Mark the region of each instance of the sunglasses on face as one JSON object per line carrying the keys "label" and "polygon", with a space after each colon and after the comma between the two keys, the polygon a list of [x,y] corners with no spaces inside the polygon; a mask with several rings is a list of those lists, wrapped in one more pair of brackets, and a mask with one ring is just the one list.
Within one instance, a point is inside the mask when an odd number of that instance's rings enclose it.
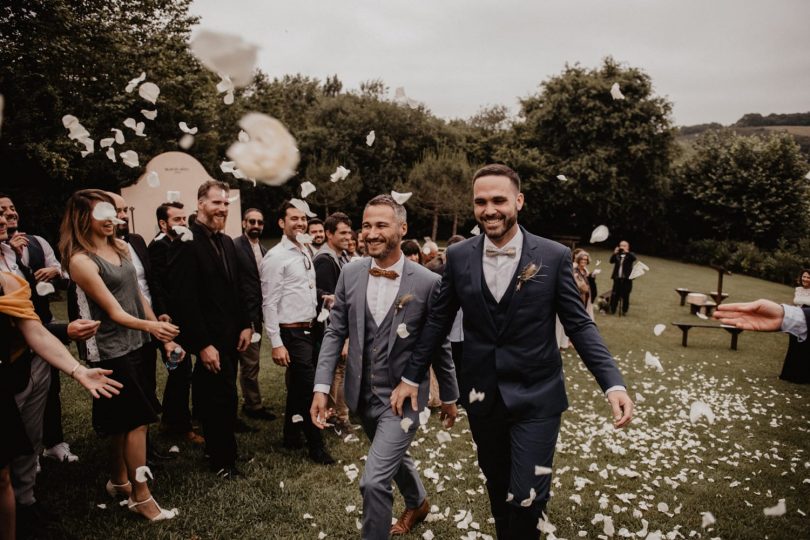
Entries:
{"label": "sunglasses on face", "polygon": [[259,219],[248,219],[247,222],[251,225],[263,225],[264,223],[264,221]]}

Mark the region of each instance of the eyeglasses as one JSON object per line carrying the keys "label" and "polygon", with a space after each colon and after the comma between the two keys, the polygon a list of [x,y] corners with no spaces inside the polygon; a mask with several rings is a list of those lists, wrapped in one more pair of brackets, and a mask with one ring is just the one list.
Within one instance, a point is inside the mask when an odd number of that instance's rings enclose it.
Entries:
{"label": "eyeglasses", "polygon": [[312,268],[312,262],[310,259],[306,254],[302,253],[302,257],[303,255],[305,269],[308,271]]}
{"label": "eyeglasses", "polygon": [[250,225],[254,225],[258,224],[259,225],[263,225],[264,223],[264,221],[263,220],[255,219],[248,219],[247,221]]}

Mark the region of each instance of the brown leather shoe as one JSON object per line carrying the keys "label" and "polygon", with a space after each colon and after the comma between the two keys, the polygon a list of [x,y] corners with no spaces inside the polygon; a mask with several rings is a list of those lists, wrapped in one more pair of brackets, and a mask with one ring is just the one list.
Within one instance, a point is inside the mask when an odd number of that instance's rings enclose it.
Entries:
{"label": "brown leather shoe", "polygon": [[198,434],[192,430],[192,431],[187,432],[184,436],[186,440],[196,445],[204,445],[205,441],[204,437]]}
{"label": "brown leather shoe", "polygon": [[423,503],[416,509],[406,508],[395,524],[391,526],[390,533],[393,536],[407,534],[418,524],[425,520],[429,512],[430,506],[426,497]]}

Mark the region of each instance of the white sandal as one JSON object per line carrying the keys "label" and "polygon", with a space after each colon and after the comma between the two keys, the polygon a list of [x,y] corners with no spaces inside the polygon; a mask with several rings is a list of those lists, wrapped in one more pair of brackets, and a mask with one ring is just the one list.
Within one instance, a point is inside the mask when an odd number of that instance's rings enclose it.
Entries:
{"label": "white sandal", "polygon": [[119,485],[113,484],[109,479],[105,487],[106,492],[108,493],[110,497],[115,498],[121,497],[128,498],[132,495],[132,488],[131,483],[132,482],[128,481],[124,484]]}
{"label": "white sandal", "polygon": [[[172,519],[179,515],[179,511],[176,507],[170,510],[162,509],[151,495],[149,498],[143,501],[136,502],[131,498],[128,499],[127,503],[129,510],[142,516],[152,522]],[[136,509],[140,506],[150,502],[154,502],[159,511],[157,515],[152,518],[149,518]]]}

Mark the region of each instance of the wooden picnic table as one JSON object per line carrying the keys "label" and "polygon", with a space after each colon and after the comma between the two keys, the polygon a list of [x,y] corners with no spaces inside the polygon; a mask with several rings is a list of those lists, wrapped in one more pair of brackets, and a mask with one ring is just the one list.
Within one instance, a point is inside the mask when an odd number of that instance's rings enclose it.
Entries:
{"label": "wooden picnic table", "polygon": [[693,328],[709,328],[725,330],[727,332],[731,334],[731,343],[730,350],[738,350],[738,335],[743,332],[743,330],[730,325],[705,323],[701,322],[673,322],[673,324],[681,329],[682,333],[682,346],[687,348],[688,338],[688,332]]}

